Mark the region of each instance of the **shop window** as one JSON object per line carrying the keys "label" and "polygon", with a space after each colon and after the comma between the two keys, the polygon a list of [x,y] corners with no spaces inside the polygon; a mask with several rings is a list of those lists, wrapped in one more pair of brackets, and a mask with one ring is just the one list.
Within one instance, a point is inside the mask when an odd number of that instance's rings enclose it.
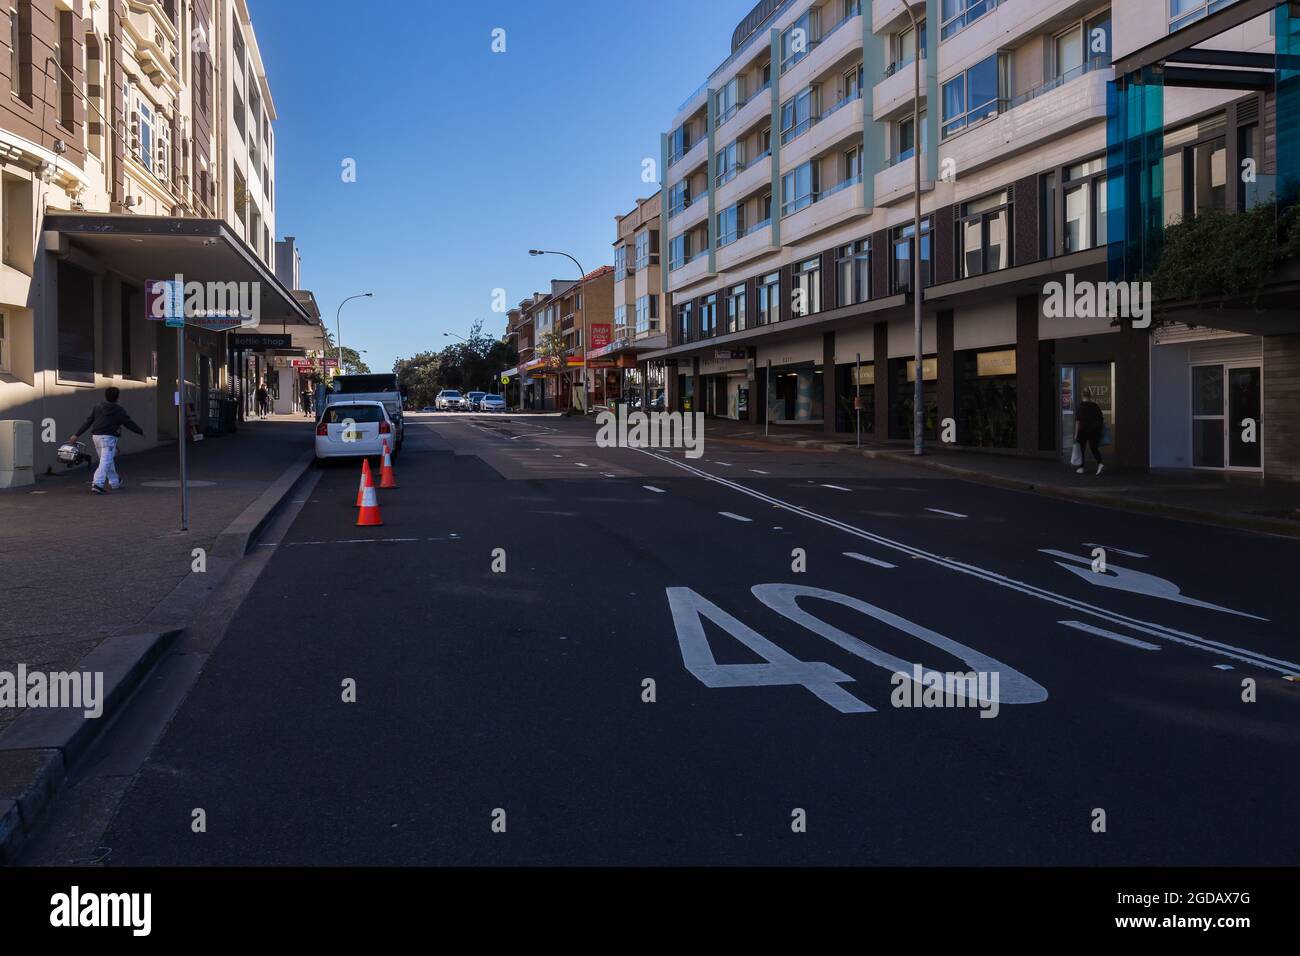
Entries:
{"label": "shop window", "polygon": [[1013,347],[1004,350],[958,352],[955,356],[957,384],[957,439],[959,444],[978,447],[1013,448],[1017,447],[1017,392],[1016,353]]}
{"label": "shop window", "polygon": [[794,267],[791,300],[791,311],[792,317],[806,316],[821,311],[820,287],[821,283],[821,261],[818,256],[800,262]]}

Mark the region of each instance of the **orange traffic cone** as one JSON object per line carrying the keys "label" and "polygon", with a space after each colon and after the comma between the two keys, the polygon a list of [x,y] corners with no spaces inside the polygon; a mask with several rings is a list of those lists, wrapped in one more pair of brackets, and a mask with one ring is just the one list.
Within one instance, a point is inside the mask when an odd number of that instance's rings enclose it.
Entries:
{"label": "orange traffic cone", "polygon": [[380,489],[394,489],[398,487],[392,465],[391,453],[386,439],[383,441],[383,448]]}
{"label": "orange traffic cone", "polygon": [[381,526],[383,522],[380,513],[376,491],[371,473],[367,463],[363,470],[363,483],[362,502],[356,523],[357,527]]}
{"label": "orange traffic cone", "polygon": [[363,503],[364,490],[367,482],[367,476],[370,471],[368,459],[363,458],[363,465],[360,477],[356,503],[355,507],[360,508]]}

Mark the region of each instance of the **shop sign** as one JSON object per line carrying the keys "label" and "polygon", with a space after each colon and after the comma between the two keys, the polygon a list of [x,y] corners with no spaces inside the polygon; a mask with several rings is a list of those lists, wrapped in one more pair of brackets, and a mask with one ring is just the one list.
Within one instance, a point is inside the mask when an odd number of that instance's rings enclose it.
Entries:
{"label": "shop sign", "polygon": [[591,334],[590,333],[591,345],[595,348],[602,348],[608,346],[611,341],[611,335],[612,325],[604,323],[595,323],[590,326]]}
{"label": "shop sign", "polygon": [[714,358],[718,360],[724,360],[745,359],[747,355],[746,349],[716,349],[714,352]]}
{"label": "shop sign", "polygon": [[977,353],[977,377],[987,377],[1016,375],[1016,353],[1014,349]]}
{"label": "shop sign", "polygon": [[[937,371],[937,357],[932,357],[923,359],[923,380],[928,381],[932,381],[937,380],[938,376]],[[915,382],[915,360],[909,360],[907,364],[907,381],[911,382]]]}

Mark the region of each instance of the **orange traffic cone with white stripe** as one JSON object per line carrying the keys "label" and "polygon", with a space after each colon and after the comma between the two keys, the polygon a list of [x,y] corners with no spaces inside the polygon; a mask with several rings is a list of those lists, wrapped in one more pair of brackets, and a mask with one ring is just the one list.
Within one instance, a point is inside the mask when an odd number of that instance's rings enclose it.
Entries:
{"label": "orange traffic cone with white stripe", "polygon": [[362,507],[365,487],[367,482],[367,476],[370,471],[368,459],[363,458],[363,465],[359,481],[356,504],[355,507],[359,508]]}
{"label": "orange traffic cone with white stripe", "polygon": [[355,526],[362,527],[379,526],[383,524],[378,503],[377,493],[374,484],[372,475],[367,462],[363,468],[363,478],[362,501]]}
{"label": "orange traffic cone with white stripe", "polygon": [[398,487],[393,468],[391,454],[386,438],[383,442],[383,448],[381,472],[381,481],[379,487],[382,489],[394,489]]}

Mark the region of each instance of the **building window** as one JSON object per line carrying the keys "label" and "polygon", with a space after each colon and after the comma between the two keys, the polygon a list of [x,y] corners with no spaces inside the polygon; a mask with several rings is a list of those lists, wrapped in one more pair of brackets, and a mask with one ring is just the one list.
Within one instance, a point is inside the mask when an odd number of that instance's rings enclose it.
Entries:
{"label": "building window", "polygon": [[669,157],[668,162],[670,166],[682,158],[691,148],[693,144],[690,133],[689,124],[683,124],[671,133],[669,139]]}
{"label": "building window", "polygon": [[617,338],[621,329],[625,330],[627,326],[627,309],[626,305],[617,305],[614,309],[613,322]]}
{"label": "building window", "polygon": [[944,84],[942,96],[942,137],[947,137],[986,118],[996,115],[1006,108],[1009,85],[1008,58],[1000,54],[994,54]]}
{"label": "building window", "polygon": [[[915,232],[915,223],[908,223],[902,226],[896,227],[891,231],[891,241],[893,249],[894,266],[892,274],[893,294],[911,291],[912,243]],[[927,287],[932,284],[931,255],[931,219],[927,217],[922,220],[921,255],[922,283]]]}
{"label": "building window", "polygon": [[758,298],[756,320],[758,325],[763,325],[780,321],[780,272],[773,272],[763,277],[757,290]]}
{"label": "building window", "polygon": [[86,120],[87,126],[87,149],[94,155],[102,159],[104,155],[103,148],[106,129],[105,122],[105,112],[103,68],[100,43],[93,33],[85,36],[85,73],[86,95],[88,104]]}
{"label": "building window", "polygon": [[999,0],[942,0],[942,17],[941,38],[945,40],[958,33],[972,23],[997,7]]}
{"label": "building window", "polygon": [[717,332],[718,304],[718,297],[715,292],[702,300],[699,319],[700,333],[700,338],[707,338],[715,336]]}
{"label": "building window", "polygon": [[870,264],[869,243],[866,239],[842,246],[837,251],[836,269],[837,281],[837,306],[843,306],[865,303],[869,299],[870,285]]}
{"label": "building window", "polygon": [[715,183],[720,186],[733,179],[744,167],[744,152],[743,143],[735,141],[716,153],[715,168],[716,172]]}
{"label": "building window", "polygon": [[715,93],[715,126],[720,126],[733,116],[736,111],[745,103],[743,76],[736,76]]}
{"label": "building window", "polygon": [[814,257],[798,263],[794,266],[792,280],[791,315],[796,318],[816,313],[821,311],[820,287],[821,283],[821,257]]}
{"label": "building window", "polygon": [[742,283],[731,288],[726,295],[727,333],[742,331],[746,328],[746,286]]}
{"label": "building window", "polygon": [[786,101],[781,107],[781,143],[785,144],[796,138],[812,126],[816,119],[818,108],[817,86],[810,86]]}
{"label": "building window", "polygon": [[668,196],[668,219],[672,218],[679,214],[691,205],[691,193],[689,180],[684,179],[670,186]]}
{"label": "building window", "polygon": [[137,157],[141,165],[148,170],[153,171],[154,131],[154,115],[151,107],[142,100],[137,100]]}
{"label": "building window", "polygon": [[1203,212],[1213,210],[1222,211],[1227,208],[1227,185],[1225,117],[1219,114],[1196,125],[1166,134],[1164,168],[1165,217],[1167,225],[1182,219],[1189,219]]}
{"label": "building window", "polygon": [[237,17],[234,17],[235,21],[232,25],[232,37],[234,56],[242,73],[245,68],[245,44],[238,23]]}
{"label": "building window", "polygon": [[677,306],[677,336],[678,343],[685,343],[693,340],[693,302],[687,302]]}
{"label": "building window", "polygon": [[1173,32],[1212,13],[1231,5],[1236,0],[1169,0],[1169,32]]}
{"label": "building window", "polygon": [[52,53],[53,59],[57,67],[58,123],[66,130],[72,131],[75,126],[75,95],[72,75],[75,68],[75,43],[73,35],[74,14],[69,11],[58,11],[58,41]]}
{"label": "building window", "polygon": [[[887,76],[892,75],[899,70],[912,65],[916,58],[918,46],[918,32],[913,30],[910,24],[895,36],[893,44],[893,60],[886,72]],[[923,60],[926,56],[927,38],[926,21],[922,19],[918,25],[920,55]]]}
{"label": "building window", "polygon": [[658,331],[658,298],[652,294],[637,298],[636,303],[636,334],[641,335]]}
{"label": "building window", "polygon": [[[1248,160],[1260,161],[1260,129],[1258,124],[1249,124],[1238,128],[1238,160],[1240,164]],[[1268,198],[1261,190],[1261,185],[1255,176],[1256,181],[1246,182],[1244,176],[1237,176],[1238,184],[1237,210],[1242,211],[1253,208]]]}
{"label": "building window", "polygon": [[33,102],[32,73],[32,5],[30,0],[18,0],[10,7],[11,89],[23,101],[30,106]]}
{"label": "building window", "polygon": [[757,153],[753,161],[756,162],[770,155],[771,153],[771,127],[767,126],[760,130],[757,135],[755,140]]}
{"label": "building window", "polygon": [[626,279],[628,273],[626,261],[627,257],[627,247],[623,245],[615,247],[614,258],[614,267],[615,281],[622,281]]}
{"label": "building window", "polygon": [[959,232],[961,247],[962,277],[970,277],[1006,268],[1010,263],[1010,209],[1007,192],[1003,191],[976,201],[963,204]]}
{"label": "building window", "polygon": [[779,73],[783,74],[806,57],[813,47],[817,37],[817,8],[810,8],[781,34],[779,47],[781,60]]}
{"label": "building window", "polygon": [[1104,157],[1067,167],[1062,190],[1064,200],[1064,251],[1070,253],[1104,245],[1107,241],[1107,209],[1106,162]]}
{"label": "building window", "polygon": [[690,235],[689,233],[684,233],[673,238],[670,243],[670,271],[678,269],[690,262],[692,257]]}
{"label": "building window", "polygon": [[245,109],[244,102],[238,90],[239,89],[233,89],[233,103],[232,114],[236,128],[242,138],[245,138]]}
{"label": "building window", "polygon": [[653,264],[657,265],[659,255],[658,238],[659,234],[657,230],[646,230],[637,234],[635,241],[635,269],[639,270],[647,268]]}
{"label": "building window", "polygon": [[717,236],[716,245],[720,248],[733,242],[745,235],[745,211],[743,203],[737,203],[717,215]]}
{"label": "building window", "polygon": [[803,164],[782,177],[782,199],[781,216],[785,217],[814,203],[819,197],[820,187],[818,162],[813,161]]}
{"label": "building window", "polygon": [[[890,166],[909,160],[914,156],[916,143],[915,117],[910,114],[898,119],[894,125],[895,133],[894,154],[890,162]],[[926,111],[922,110],[920,114],[921,126],[921,147],[923,154],[927,147],[927,136]]]}

